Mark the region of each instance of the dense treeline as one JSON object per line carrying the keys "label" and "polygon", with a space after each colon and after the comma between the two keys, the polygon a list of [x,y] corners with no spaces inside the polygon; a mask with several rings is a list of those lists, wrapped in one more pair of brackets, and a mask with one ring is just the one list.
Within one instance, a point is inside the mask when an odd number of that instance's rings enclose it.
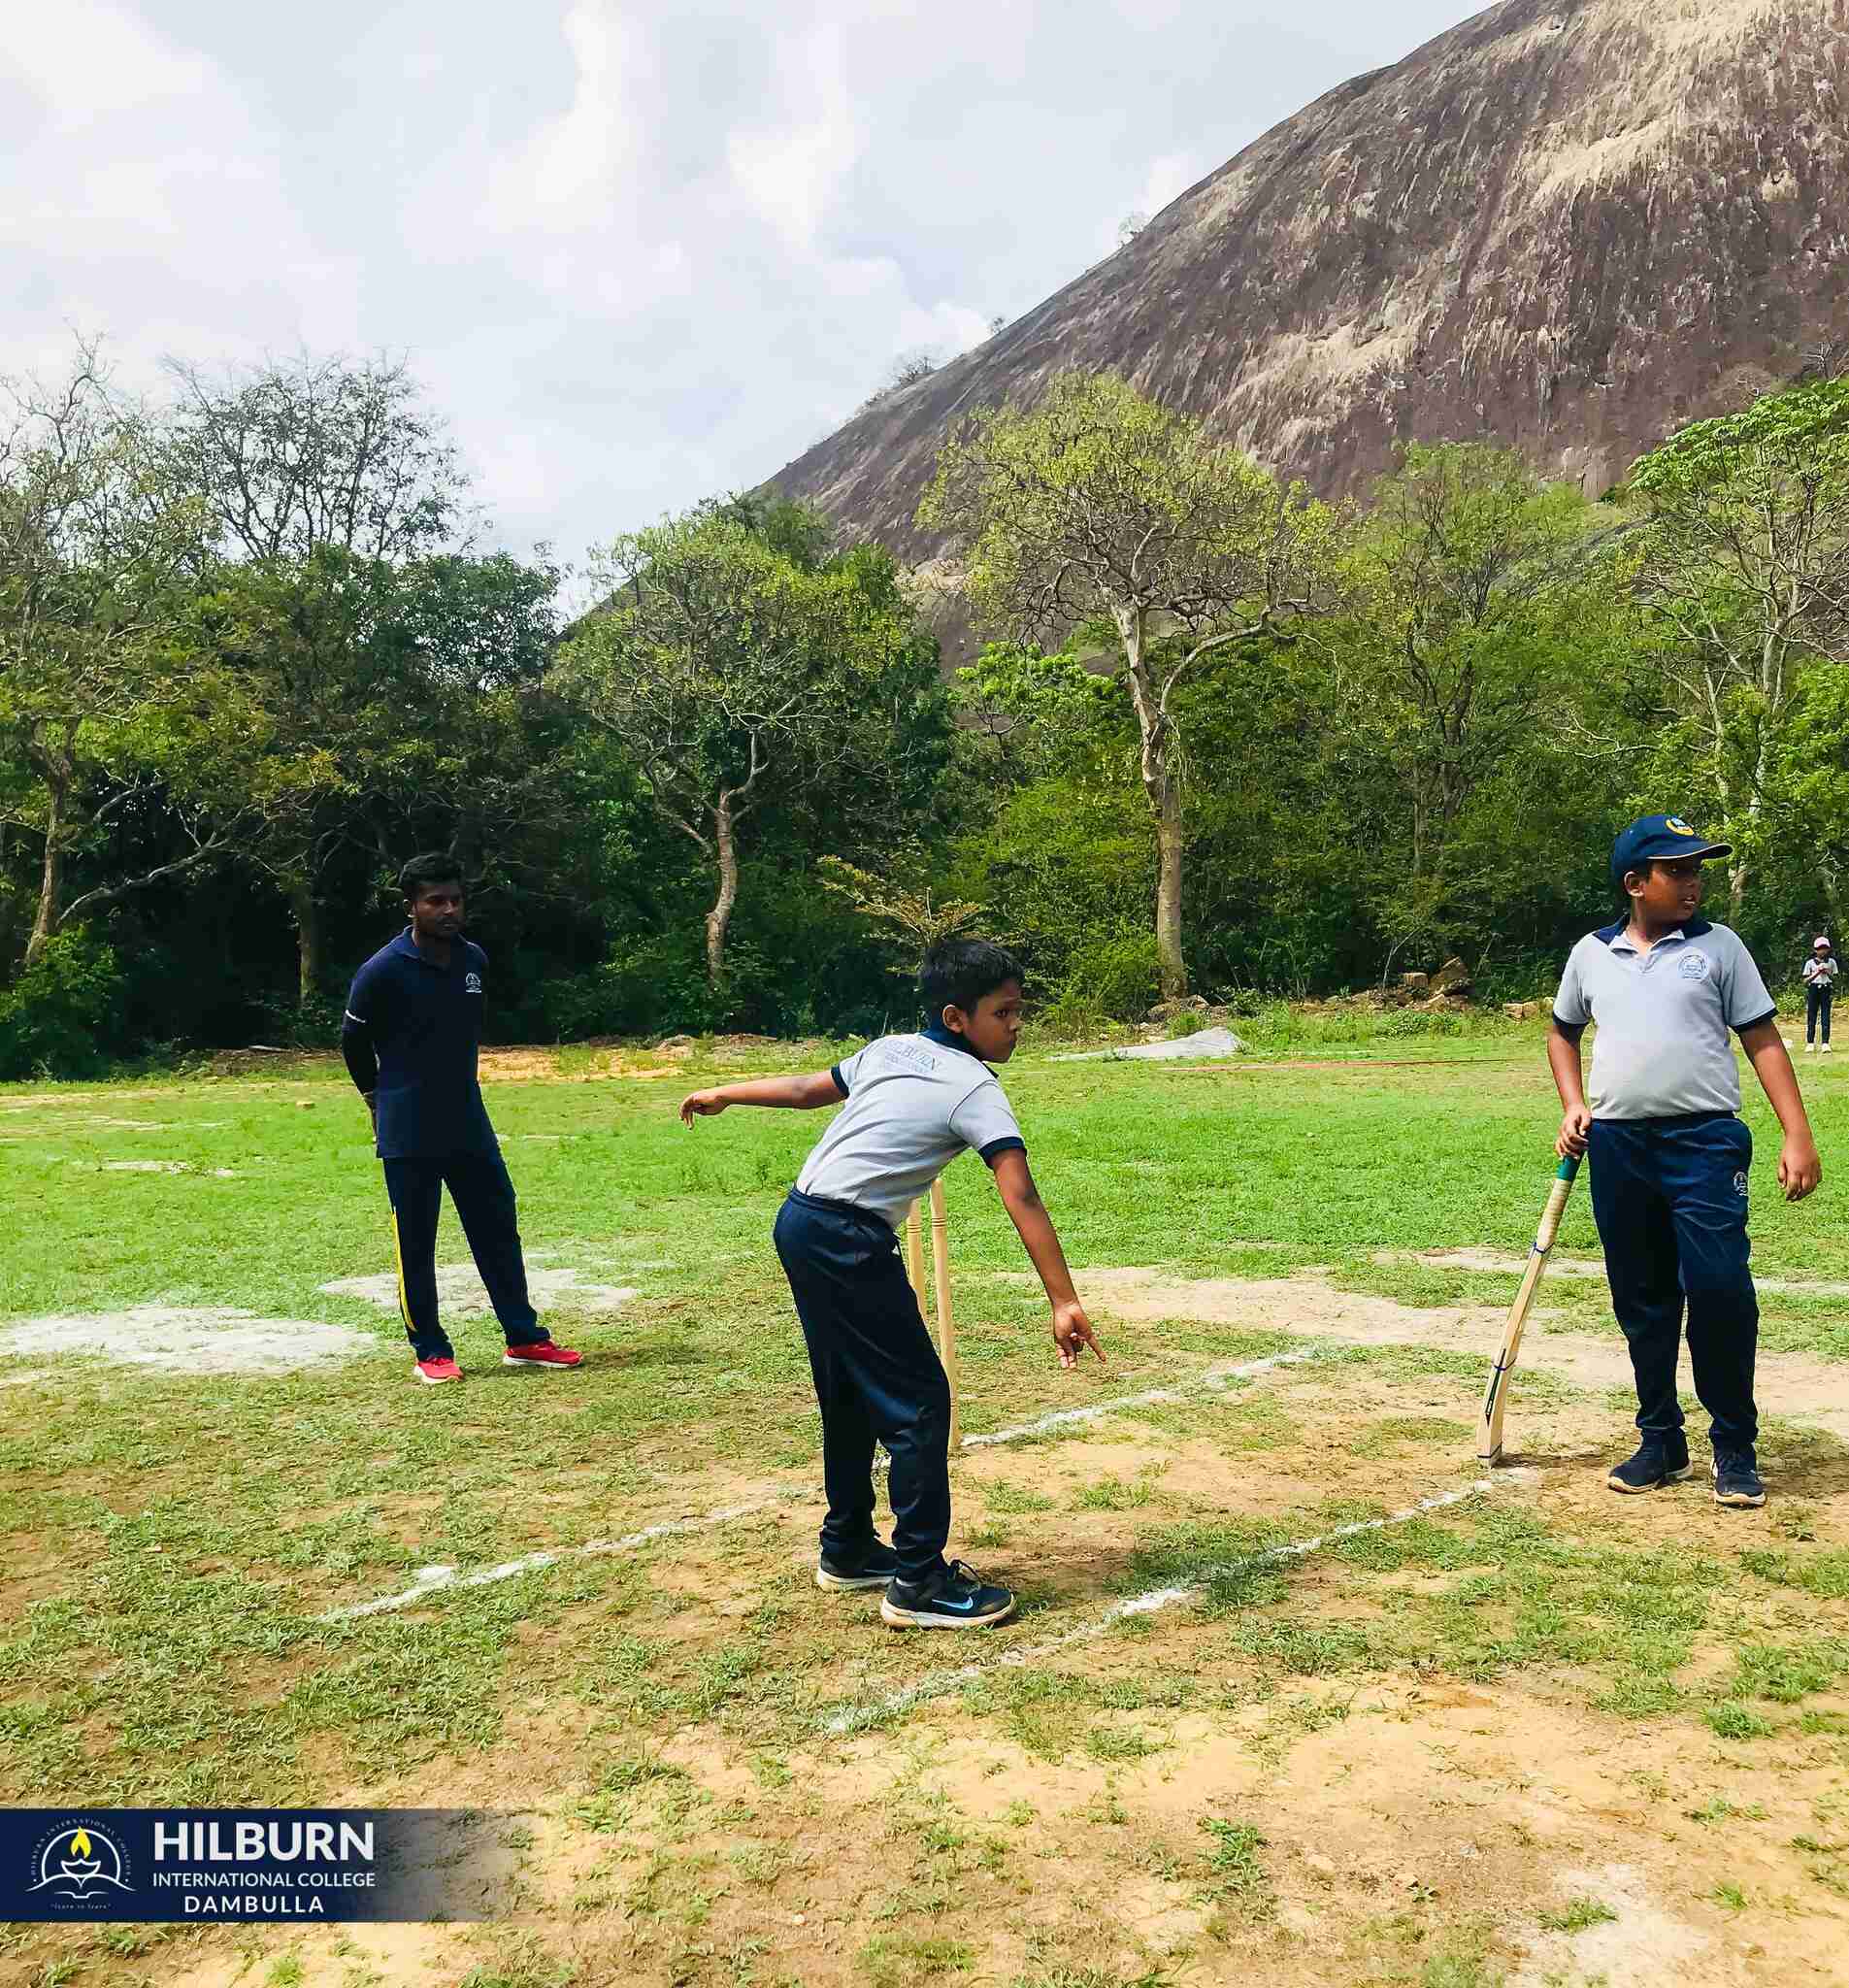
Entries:
{"label": "dense treeline", "polygon": [[[445,428],[402,365],[305,359],[224,376],[179,366],[160,405],[121,399],[84,350],[56,384],[16,386],[0,439],[0,1075],[84,1073],[115,1057],[247,1043],[329,1041],[347,976],[396,925],[392,874],[416,848],[453,848],[474,881],[473,925],[497,961],[495,1026],[516,1040],[711,1029],[868,1031],[910,1012],[900,968],[923,937],[976,921],[1021,946],[1047,1000],[1068,1017],[1139,1015],[1160,993],[1323,992],[1462,952],[1485,986],[1529,995],[1610,897],[1602,861],[1614,823],[1649,806],[1684,812],[1738,845],[1719,910],[1779,969],[1838,908],[1849,815],[1849,381],[1813,380],[1674,436],[1597,506],[1486,443],[1411,447],[1364,506],[1331,510],[1109,378],[1066,377],[1034,412],[983,411],[949,445],[924,512],[953,551],[920,576],[788,503],[734,497],[610,541],[590,561],[592,611],[567,621],[558,568],[493,548]],[[930,626],[944,582],[987,646],[947,680]]]}

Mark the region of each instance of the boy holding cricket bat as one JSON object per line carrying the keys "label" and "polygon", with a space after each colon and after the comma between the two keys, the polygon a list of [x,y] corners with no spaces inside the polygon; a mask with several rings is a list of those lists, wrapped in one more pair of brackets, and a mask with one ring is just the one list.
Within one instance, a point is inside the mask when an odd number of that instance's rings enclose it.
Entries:
{"label": "boy holding cricket bat", "polygon": [[[1007,951],[983,940],[950,939],[931,947],[918,979],[928,1023],[921,1032],[881,1038],[826,1073],[748,1081],[694,1092],[679,1107],[684,1124],[739,1104],[809,1110],[847,1101],[811,1153],[777,1217],[774,1239],[795,1299],[822,1415],[826,1511],[816,1579],[823,1589],[884,1589],[881,1617],[895,1627],[965,1629],[994,1626],[1014,1613],[1014,1595],[944,1556],[951,1511],[947,1463],[951,1407],[949,1385],[901,1259],[897,1234],[911,1205],[966,1147],[974,1147],[993,1172],[1000,1194],[1047,1292],[1061,1368],[1073,1369],[1085,1346],[1105,1360],[1074,1289],[1056,1232],[1033,1183],[1019,1128],[991,1068],[1010,1058],[1021,1026],[1023,970]],[[876,1439],[887,1449],[894,1530],[890,1548],[875,1533],[872,1472]]]}
{"label": "boy holding cricket bat", "polygon": [[[1642,816],[1618,836],[1610,873],[1629,903],[1627,916],[1579,940],[1568,958],[1554,1006],[1547,1054],[1565,1112],[1556,1147],[1561,1156],[1590,1154],[1592,1199],[1616,1316],[1629,1342],[1638,1399],[1639,1448],[1607,1475],[1613,1491],[1638,1494],[1691,1474],[1676,1375],[1684,1317],[1696,1392],[1710,1416],[1715,1498],[1726,1507],[1763,1507],[1766,1493],[1757,1471],[1754,1383],[1758,1316],[1746,1228],[1752,1136],[1738,1115],[1742,1096],[1729,1031],[1735,1031],[1784,1132],[1777,1181],[1790,1202],[1808,1196],[1821,1180],[1820,1161],[1769,994],[1747,948],[1733,931],[1700,918],[1704,862],[1731,854],[1676,815]],[[1582,1080],[1580,1038],[1588,1022],[1597,1023],[1589,1106]]]}

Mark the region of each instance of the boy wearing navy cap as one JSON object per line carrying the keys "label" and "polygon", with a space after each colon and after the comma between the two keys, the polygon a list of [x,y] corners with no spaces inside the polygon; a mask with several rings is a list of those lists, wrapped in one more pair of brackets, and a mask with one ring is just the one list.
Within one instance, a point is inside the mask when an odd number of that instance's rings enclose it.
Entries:
{"label": "boy wearing navy cap", "polygon": [[[1013,1615],[1014,1596],[944,1555],[951,1514],[947,1463],[950,1402],[948,1382],[900,1259],[897,1234],[911,1205],[966,1147],[974,1147],[993,1172],[1000,1194],[1047,1292],[1060,1365],[1071,1370],[1084,1346],[1105,1360],[1073,1284],[1057,1234],[1034,1184],[1018,1126],[991,1068],[1012,1056],[1022,1019],[1022,968],[1006,950],[983,940],[942,941],[927,954],[918,978],[929,1021],[923,1031],[878,1039],[829,1072],[743,1082],[692,1093],[680,1105],[684,1124],[740,1104],[806,1110],[846,1103],[810,1154],[776,1221],[775,1242],[796,1302],[821,1411],[827,1514],[821,1530],[817,1584],[826,1589],[884,1589],[881,1617],[892,1626],[957,1630],[994,1626]],[[875,1533],[872,1472],[876,1439],[887,1449],[894,1530],[890,1548]]]}
{"label": "boy wearing navy cap", "polygon": [[[1757,1471],[1754,1383],[1758,1316],[1746,1228],[1752,1136],[1738,1115],[1741,1098],[1730,1031],[1736,1033],[1784,1132],[1777,1179],[1789,1202],[1808,1196],[1821,1180],[1820,1161],[1769,994],[1748,950],[1733,931],[1700,918],[1703,862],[1732,853],[1674,815],[1657,814],[1631,823],[1614,845],[1610,873],[1629,903],[1627,916],[1579,940],[1569,955],[1554,1006],[1547,1054],[1565,1112],[1556,1147],[1561,1156],[1590,1154],[1592,1198],[1616,1315],[1629,1342],[1639,1403],[1640,1446],[1606,1479],[1614,1491],[1638,1494],[1691,1474],[1675,1377],[1684,1317],[1696,1392],[1710,1415],[1715,1499],[1730,1507],[1763,1507],[1766,1494]],[[1598,1023],[1588,1105],[1579,1044],[1588,1021]]]}
{"label": "boy wearing navy cap", "polygon": [[581,1355],[552,1342],[530,1303],[512,1183],[479,1092],[478,1058],[488,961],[484,951],[462,935],[465,891],[454,858],[432,853],[411,859],[400,874],[408,919],[407,930],[359,968],[347,999],[341,1040],[347,1066],[370,1111],[391,1208],[402,1318],[414,1354],[413,1377],[427,1385],[460,1381],[461,1373],[439,1318],[435,1246],[443,1188],[446,1185],[506,1339],[505,1365],[557,1371],[578,1367]]}

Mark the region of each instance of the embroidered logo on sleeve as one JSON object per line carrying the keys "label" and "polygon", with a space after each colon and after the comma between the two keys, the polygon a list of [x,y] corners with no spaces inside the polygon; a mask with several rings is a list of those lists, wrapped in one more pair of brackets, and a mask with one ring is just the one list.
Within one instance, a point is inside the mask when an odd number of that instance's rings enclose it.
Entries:
{"label": "embroidered logo on sleeve", "polygon": [[465,993],[480,995],[482,991],[482,982],[480,975],[471,970],[465,977]]}
{"label": "embroidered logo on sleeve", "polygon": [[1743,1199],[1747,1196],[1748,1188],[1748,1176],[1745,1171],[1736,1171],[1733,1176],[1733,1188],[1737,1196]]}
{"label": "embroidered logo on sleeve", "polygon": [[1709,977],[1711,968],[1709,957],[1700,950],[1689,950],[1682,955],[1678,962],[1677,971],[1680,977],[1689,981],[1702,981]]}

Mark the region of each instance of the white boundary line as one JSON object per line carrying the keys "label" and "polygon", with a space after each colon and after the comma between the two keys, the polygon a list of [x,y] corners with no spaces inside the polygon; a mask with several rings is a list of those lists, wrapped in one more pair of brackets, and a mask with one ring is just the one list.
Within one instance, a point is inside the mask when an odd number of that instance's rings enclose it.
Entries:
{"label": "white boundary line", "polygon": [[1210,1578],[1313,1553],[1336,1541],[1399,1526],[1426,1513],[1459,1504],[1494,1489],[1497,1481],[1484,1476],[1462,1488],[1427,1497],[1403,1509],[1378,1518],[1348,1523],[1308,1539],[1266,1549],[1236,1562],[1207,1566],[1188,1584],[1153,1589],[1114,1604],[1092,1621],[1038,1642],[1003,1648],[994,1657],[927,1675],[916,1683],[882,1699],[847,1706],[823,1722],[823,1730],[832,1737],[843,1737],[880,1725],[927,1700],[943,1696],[996,1669],[1030,1665],[1077,1643],[1098,1639],[1125,1617],[1150,1613],[1200,1598]]}
{"label": "white boundary line", "polygon": [[[323,1623],[336,1623],[410,1607],[438,1592],[489,1585],[575,1559],[625,1555],[661,1539],[720,1526],[793,1502],[820,1497],[816,1487],[801,1487],[703,1513],[664,1521],[618,1539],[594,1541],[573,1547],[538,1552],[464,1574],[452,1565],[437,1564],[418,1569],[410,1587],[370,1601],[328,1610],[314,1619]],[[1253,1377],[1281,1367],[1310,1362],[1329,1356],[1324,1346],[1309,1346],[1206,1371],[1191,1387],[1162,1388],[1052,1413],[1026,1424],[963,1439],[962,1449],[969,1450],[1026,1440],[1063,1429],[1080,1426],[1139,1407],[1177,1403],[1224,1389],[1231,1381]],[[886,1467],[884,1454],[875,1460],[875,1472]]]}

